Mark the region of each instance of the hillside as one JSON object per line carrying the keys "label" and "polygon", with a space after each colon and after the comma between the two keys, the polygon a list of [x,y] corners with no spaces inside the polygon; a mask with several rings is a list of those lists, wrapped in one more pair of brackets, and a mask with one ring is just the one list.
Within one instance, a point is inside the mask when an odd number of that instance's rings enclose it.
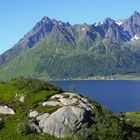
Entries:
{"label": "hillside", "polygon": [[40,21],[15,45],[10,49],[1,55],[0,56],[0,79],[9,79],[16,76],[30,76],[43,79],[60,79],[83,78],[101,76],[124,75],[135,74],[139,75],[140,71],[140,22],[140,13],[134,12],[128,19],[120,20],[115,20],[107,18],[102,22],[90,25],[86,24],[78,24],[72,25],[67,22],[67,23],[53,19],[49,19],[48,17],[43,17],[41,21]]}
{"label": "hillside", "polygon": [[75,93],[69,93],[62,90],[47,82],[29,78],[25,78],[21,77],[21,78],[14,79],[8,82],[0,82],[0,139],[3,140],[43,140],[47,139],[51,140],[84,140],[88,139],[105,140],[132,140],[136,140],[140,138],[140,133],[134,129],[133,125],[129,124],[125,119],[124,115],[117,115],[112,113],[103,107],[99,105],[96,101],[88,99],[79,95]]}

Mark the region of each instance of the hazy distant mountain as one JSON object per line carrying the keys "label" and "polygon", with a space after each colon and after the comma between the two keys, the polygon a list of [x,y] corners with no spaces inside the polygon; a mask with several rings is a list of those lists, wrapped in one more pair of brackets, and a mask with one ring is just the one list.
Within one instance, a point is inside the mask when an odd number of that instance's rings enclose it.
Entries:
{"label": "hazy distant mountain", "polygon": [[118,74],[135,73],[139,73],[140,69],[140,13],[134,11],[134,14],[127,19],[119,20],[116,21],[107,17],[104,21],[94,24],[90,25],[86,24],[78,24],[72,25],[67,22],[67,23],[53,19],[49,19],[48,17],[43,17],[41,21],[40,21],[15,45],[11,49],[0,55],[0,78],[9,78],[21,75],[27,75],[44,78],[48,77],[51,78],[65,78],[88,77],[98,75],[109,75]]}

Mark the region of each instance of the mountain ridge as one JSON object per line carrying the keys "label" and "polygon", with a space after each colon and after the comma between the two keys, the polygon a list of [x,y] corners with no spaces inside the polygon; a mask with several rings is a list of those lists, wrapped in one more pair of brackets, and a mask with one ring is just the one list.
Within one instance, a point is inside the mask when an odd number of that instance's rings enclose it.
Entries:
{"label": "mountain ridge", "polygon": [[[21,40],[13,47],[1,55],[0,56],[0,79],[2,74],[6,73],[7,75],[14,72],[14,67],[18,69],[21,64],[17,64],[20,63],[30,65],[34,64],[31,71],[29,75],[39,75],[42,73],[46,73],[45,76],[49,75],[50,78],[61,78],[82,77],[87,77],[99,75],[127,74],[128,73],[139,73],[140,69],[140,65],[139,61],[140,57],[139,50],[140,52],[140,13],[136,12],[127,19],[125,20],[114,20],[110,18],[106,18],[104,21],[97,24],[77,24],[71,25],[70,23],[48,18],[47,16],[43,17]],[[33,62],[28,63],[29,59],[32,59]],[[24,64],[21,68],[24,69]],[[52,69],[55,67],[56,71]],[[59,77],[57,72],[59,71]],[[28,75],[25,72],[24,75]],[[79,68],[76,67],[79,66]]]}

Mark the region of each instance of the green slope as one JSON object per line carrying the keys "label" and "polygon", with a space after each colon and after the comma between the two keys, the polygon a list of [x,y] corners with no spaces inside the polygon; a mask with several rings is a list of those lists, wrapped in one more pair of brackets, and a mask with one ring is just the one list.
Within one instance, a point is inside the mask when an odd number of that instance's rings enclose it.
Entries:
{"label": "green slope", "polygon": [[106,47],[106,43],[99,43],[94,45],[90,48],[85,48],[74,46],[54,46],[48,45],[47,41],[45,40],[44,40],[35,47],[23,53],[8,63],[1,66],[0,67],[0,78],[3,79],[8,79],[19,76],[32,76],[37,78],[46,79],[61,79],[80,78],[84,78],[98,76],[106,76],[118,74],[123,74],[121,75],[132,73],[139,73],[140,71],[140,58],[139,54],[135,52],[124,46],[118,47],[115,46],[110,43]]}

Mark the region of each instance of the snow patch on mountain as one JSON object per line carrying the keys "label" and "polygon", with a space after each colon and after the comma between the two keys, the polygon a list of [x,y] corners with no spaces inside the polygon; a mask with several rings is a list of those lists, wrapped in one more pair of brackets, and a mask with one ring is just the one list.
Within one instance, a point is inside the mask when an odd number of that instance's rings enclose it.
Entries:
{"label": "snow patch on mountain", "polygon": [[123,24],[123,21],[121,20],[117,20],[115,23],[119,25],[119,26]]}
{"label": "snow patch on mountain", "polygon": [[136,41],[140,39],[140,38],[137,34],[132,38],[131,39],[132,41]]}
{"label": "snow patch on mountain", "polygon": [[85,28],[82,28],[82,31],[85,31]]}

